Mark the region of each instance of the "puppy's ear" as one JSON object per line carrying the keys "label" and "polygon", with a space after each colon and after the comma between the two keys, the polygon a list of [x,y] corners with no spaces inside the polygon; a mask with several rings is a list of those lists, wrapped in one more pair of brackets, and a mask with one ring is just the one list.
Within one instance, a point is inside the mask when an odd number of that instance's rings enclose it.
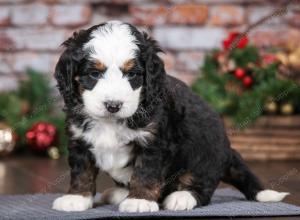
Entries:
{"label": "puppy's ear", "polygon": [[84,58],[82,50],[78,44],[78,37],[83,34],[83,31],[78,33],[74,33],[73,37],[70,38],[62,44],[66,47],[66,48],[59,60],[56,66],[54,75],[57,81],[59,90],[63,97],[65,102],[66,106],[69,107],[75,106],[78,102],[78,98],[77,89],[78,84],[75,78],[77,74],[80,61]]}
{"label": "puppy's ear", "polygon": [[150,102],[155,102],[156,99],[158,99],[163,91],[163,87],[165,80],[165,73],[164,64],[160,57],[159,57],[157,53],[159,52],[163,52],[161,48],[159,47],[157,42],[150,37],[145,33],[143,33],[144,42],[143,45],[142,55],[144,59],[145,64],[145,68],[146,74],[145,79],[146,99]]}

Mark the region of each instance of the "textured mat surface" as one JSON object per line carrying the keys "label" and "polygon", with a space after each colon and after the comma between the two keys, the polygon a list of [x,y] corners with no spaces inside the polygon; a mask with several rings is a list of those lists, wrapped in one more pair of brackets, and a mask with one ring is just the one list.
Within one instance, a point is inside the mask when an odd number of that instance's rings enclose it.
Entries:
{"label": "textured mat surface", "polygon": [[144,216],[159,217],[159,218],[166,217],[222,217],[247,216],[251,217],[260,216],[291,216],[300,215],[300,207],[284,203],[263,203],[246,201],[240,193],[234,190],[228,189],[218,189],[214,195],[210,205],[203,207],[197,208],[191,211],[167,211],[163,210],[155,213],[121,213],[117,211],[117,207],[109,205],[97,207],[83,212],[74,212],[72,213],[56,211],[51,209],[52,203],[54,199],[60,196],[59,194],[45,194],[5,196],[0,196],[0,219],[7,219],[22,220],[20,219],[42,220],[46,219],[53,220],[88,219],[98,219],[120,217],[140,217]]}

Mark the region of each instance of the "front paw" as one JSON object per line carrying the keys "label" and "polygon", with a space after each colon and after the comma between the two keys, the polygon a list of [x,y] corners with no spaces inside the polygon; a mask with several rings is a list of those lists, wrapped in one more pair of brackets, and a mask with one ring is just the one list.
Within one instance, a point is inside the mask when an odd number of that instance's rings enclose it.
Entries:
{"label": "front paw", "polygon": [[72,212],[73,211],[84,211],[90,208],[92,208],[93,202],[93,201],[91,196],[85,196],[87,197],[80,195],[73,195],[69,194],[71,195],[65,195],[54,200],[52,208],[53,209],[60,211]]}
{"label": "front paw", "polygon": [[176,191],[167,196],[167,197],[164,202],[164,208],[168,210],[175,210],[173,211],[182,210],[190,210],[194,208],[197,204],[197,202],[193,195],[188,191]]}
{"label": "front paw", "polygon": [[128,198],[121,202],[119,206],[119,211],[122,212],[154,212],[159,210],[159,207],[157,203],[156,202],[143,199]]}

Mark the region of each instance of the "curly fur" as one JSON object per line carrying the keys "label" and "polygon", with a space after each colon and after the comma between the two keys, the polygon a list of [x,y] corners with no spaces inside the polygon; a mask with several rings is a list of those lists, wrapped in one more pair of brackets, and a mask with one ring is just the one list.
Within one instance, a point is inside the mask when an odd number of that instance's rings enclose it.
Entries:
{"label": "curly fur", "polygon": [[[134,78],[128,79],[133,89],[141,88],[141,95],[136,112],[129,117],[116,119],[112,124],[109,118],[96,119],[84,111],[84,104],[81,91],[92,90],[97,82],[87,78],[81,74],[89,68],[89,53],[83,50],[85,44],[91,40],[91,34],[95,29],[103,28],[109,33],[110,29],[105,29],[106,22],[77,33],[63,44],[66,48],[57,65],[55,75],[58,83],[58,87],[65,101],[66,123],[69,136],[69,162],[71,169],[71,185],[69,193],[94,194],[96,177],[99,168],[111,174],[118,186],[128,188],[129,192],[128,198],[141,199],[158,202],[162,201],[169,195],[177,191],[188,191],[195,199],[198,205],[207,205],[220,181],[229,183],[236,187],[250,200],[255,200],[256,194],[264,189],[259,181],[247,167],[238,153],[230,148],[230,144],[222,123],[218,115],[182,82],[166,74],[163,63],[157,54],[162,51],[156,42],[146,34],[140,32],[130,24],[122,24],[128,27],[138,47],[135,57],[135,67],[133,71],[138,71]],[[117,178],[126,171],[125,177]],[[126,207],[123,202],[122,211]],[[125,156],[124,148],[128,149]],[[190,197],[188,201],[194,201]]]}

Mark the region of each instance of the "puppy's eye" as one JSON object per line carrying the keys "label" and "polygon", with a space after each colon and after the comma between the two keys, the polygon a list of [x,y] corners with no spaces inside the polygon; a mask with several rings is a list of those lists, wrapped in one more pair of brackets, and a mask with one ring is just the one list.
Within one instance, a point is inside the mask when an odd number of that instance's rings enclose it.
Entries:
{"label": "puppy's eye", "polygon": [[101,77],[102,73],[98,71],[93,71],[89,74],[91,78],[98,79]]}
{"label": "puppy's eye", "polygon": [[136,72],[132,71],[129,72],[125,75],[129,78],[132,78],[136,76],[138,74]]}

